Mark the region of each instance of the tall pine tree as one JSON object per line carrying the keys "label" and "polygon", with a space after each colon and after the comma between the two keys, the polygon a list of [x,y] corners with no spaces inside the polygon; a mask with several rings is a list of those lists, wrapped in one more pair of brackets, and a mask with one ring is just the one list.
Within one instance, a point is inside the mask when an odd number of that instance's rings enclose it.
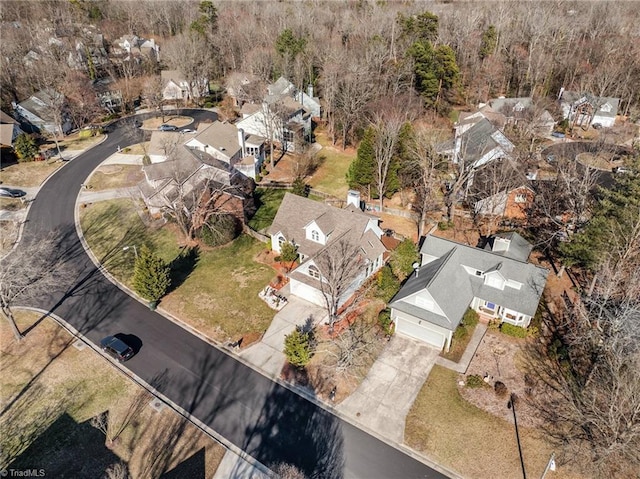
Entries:
{"label": "tall pine tree", "polygon": [[137,293],[145,299],[153,303],[157,302],[161,297],[165,295],[170,285],[170,269],[166,263],[145,245],[143,245],[135,262],[133,281],[133,286]]}
{"label": "tall pine tree", "polygon": [[374,182],[375,160],[374,146],[375,134],[374,128],[370,127],[366,130],[357,152],[357,158],[350,164],[347,174],[347,182],[350,188],[358,190],[367,193],[370,200],[371,196],[371,186]]}

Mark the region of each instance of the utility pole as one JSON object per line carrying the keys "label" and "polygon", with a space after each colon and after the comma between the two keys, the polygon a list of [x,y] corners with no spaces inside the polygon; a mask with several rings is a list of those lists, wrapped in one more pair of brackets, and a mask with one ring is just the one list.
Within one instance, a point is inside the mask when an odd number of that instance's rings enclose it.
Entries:
{"label": "utility pole", "polygon": [[517,443],[522,471],[523,479],[526,479],[526,474],[521,445],[520,441],[518,428],[515,408],[515,404],[518,398],[515,393],[511,393],[509,401],[507,407],[512,410],[513,414],[516,435]]}

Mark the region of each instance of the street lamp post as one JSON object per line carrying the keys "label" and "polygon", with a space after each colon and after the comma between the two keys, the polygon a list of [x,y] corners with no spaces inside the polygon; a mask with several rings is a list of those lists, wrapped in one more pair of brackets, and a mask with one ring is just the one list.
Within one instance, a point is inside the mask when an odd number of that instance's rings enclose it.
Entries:
{"label": "street lamp post", "polygon": [[136,260],[138,257],[137,249],[135,245],[131,245],[133,246],[125,246],[123,247],[123,251],[126,251],[130,249],[131,248],[133,248],[134,253]]}
{"label": "street lamp post", "polygon": [[515,429],[518,448],[520,461],[522,470],[523,479],[526,479],[526,475],[521,445],[518,428],[515,408],[515,404],[518,398],[515,393],[511,393],[509,401],[507,404],[507,407],[512,410],[513,414]]}

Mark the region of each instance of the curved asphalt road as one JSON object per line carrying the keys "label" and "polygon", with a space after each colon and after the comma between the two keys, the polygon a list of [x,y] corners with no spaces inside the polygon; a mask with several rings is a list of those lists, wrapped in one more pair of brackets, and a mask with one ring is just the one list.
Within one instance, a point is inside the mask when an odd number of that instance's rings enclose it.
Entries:
{"label": "curved asphalt road", "polygon": [[[355,427],[258,373],[225,353],[206,343],[129,296],[106,279],[87,256],[77,235],[74,222],[74,208],[81,186],[96,167],[118,148],[137,141],[125,135],[127,129],[115,124],[107,140],[68,163],[44,184],[30,209],[20,246],[54,232],[59,239],[59,251],[73,268],[67,283],[32,305],[59,315],[95,344],[106,335],[120,332],[139,339],[139,352],[125,365],[128,369],[231,442],[268,467],[280,462],[293,463],[313,478],[445,478],[442,474]],[[205,111],[187,111],[197,121],[216,115]],[[107,265],[111,254],[107,254],[100,262]],[[112,255],[122,255],[120,245]]]}

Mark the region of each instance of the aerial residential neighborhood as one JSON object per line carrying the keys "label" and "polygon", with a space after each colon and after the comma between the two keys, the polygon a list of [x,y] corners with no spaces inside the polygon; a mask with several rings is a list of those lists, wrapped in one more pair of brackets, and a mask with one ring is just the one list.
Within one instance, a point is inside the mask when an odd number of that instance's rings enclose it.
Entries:
{"label": "aerial residential neighborhood", "polygon": [[637,2],[288,1],[168,0],[5,0],[0,5],[0,397],[0,475],[10,477],[246,479],[544,478],[548,479],[637,478],[640,467],[640,9]]}

